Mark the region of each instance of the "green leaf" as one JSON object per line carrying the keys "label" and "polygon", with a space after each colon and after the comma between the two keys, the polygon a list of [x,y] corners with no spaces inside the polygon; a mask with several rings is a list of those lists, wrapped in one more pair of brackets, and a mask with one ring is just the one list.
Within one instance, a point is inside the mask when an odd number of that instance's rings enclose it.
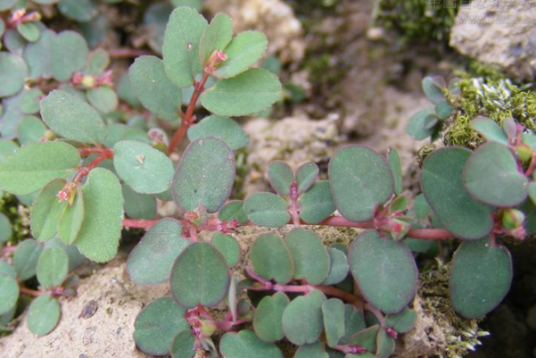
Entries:
{"label": "green leaf", "polygon": [[442,90],[446,85],[443,79],[439,76],[428,76],[423,79],[422,84],[422,88],[426,96],[432,103],[437,104],[445,100]]}
{"label": "green leaf", "polygon": [[44,78],[48,79],[52,77],[52,55],[51,57],[52,45],[57,35],[54,31],[47,29],[41,32],[39,39],[35,42],[27,44],[25,48],[24,47],[23,57],[28,67],[29,71],[28,76],[32,79]]}
{"label": "green leaf", "polygon": [[152,56],[141,56],[136,59],[129,69],[129,77],[137,95],[144,107],[148,109],[160,118],[171,121],[179,118],[179,112],[181,108],[182,98],[182,92],[176,85],[171,82],[166,73],[164,67],[164,63],[156,57]]}
{"label": "green leaf", "polygon": [[452,113],[454,109],[450,105],[447,100],[440,102],[439,102],[434,108],[437,115],[440,120],[444,120],[448,118]]}
{"label": "green leaf", "polygon": [[97,76],[103,73],[108,67],[110,63],[110,57],[107,51],[101,48],[98,48],[90,53],[86,64],[86,68],[85,73],[92,76]]}
{"label": "green leaf", "polygon": [[16,278],[17,275],[15,269],[8,263],[4,261],[0,261],[0,274],[5,274],[11,277]]}
{"label": "green leaf", "polygon": [[470,240],[479,239],[489,234],[493,227],[493,221],[490,215],[493,209],[474,200],[465,189],[462,178],[463,168],[471,153],[468,149],[457,148],[444,148],[436,151],[427,156],[424,162],[420,178],[421,186],[427,201],[445,228],[459,238]]}
{"label": "green leaf", "polygon": [[519,172],[517,160],[509,148],[501,144],[494,142],[489,142],[479,147],[470,157],[465,165],[463,172],[463,181],[468,192],[479,201],[491,205],[501,207],[511,207],[519,205],[527,198],[528,192],[528,180],[523,174]]}
{"label": "green leaf", "polygon": [[330,185],[328,181],[317,181],[312,188],[300,196],[299,201],[301,207],[299,215],[302,220],[309,224],[318,224],[331,215],[336,209],[331,190]]}
{"label": "green leaf", "polygon": [[43,96],[43,92],[38,88],[34,88],[29,90],[24,91],[21,96],[20,107],[21,112],[25,114],[35,114],[39,112],[39,108],[41,97]]}
{"label": "green leaf", "polygon": [[98,3],[94,0],[61,0],[57,6],[58,11],[68,18],[76,21],[82,23],[88,22],[98,15]]}
{"label": "green leaf", "polygon": [[206,243],[199,242],[195,242],[185,249],[178,257],[172,269],[171,276],[171,291],[176,301],[182,306],[186,308],[193,308],[199,304],[209,307],[214,307],[223,300],[229,288],[230,280],[230,276],[229,269],[223,255],[210,245]]}
{"label": "green leaf", "polygon": [[131,279],[136,283],[142,285],[155,284],[163,282],[169,279],[173,265],[176,259],[184,250],[189,245],[189,241],[182,236],[182,227],[179,221],[170,218],[166,218],[159,221],[147,232],[139,243],[130,254],[127,263],[127,271]]}
{"label": "green leaf", "polygon": [[426,200],[425,196],[423,194],[419,194],[415,199],[414,202],[414,206],[413,211],[414,209],[415,217],[418,219],[423,219],[429,215],[431,210],[430,206]]}
{"label": "green leaf", "polygon": [[198,11],[201,11],[202,5],[201,0],[171,0],[171,4],[175,7],[189,7],[194,9]]}
{"label": "green leaf", "polygon": [[240,259],[240,247],[236,239],[232,235],[224,234],[217,232],[212,236],[212,243],[215,248],[223,255],[229,267],[236,265]]}
{"label": "green leaf", "polygon": [[118,99],[117,95],[114,90],[109,87],[105,86],[100,86],[95,88],[91,89],[87,92],[87,98],[89,103],[96,109],[101,113],[109,113],[116,110],[118,106]]}
{"label": "green leaf", "polygon": [[15,153],[19,148],[19,146],[14,142],[10,140],[0,139],[0,162],[6,158],[7,157]]}
{"label": "green leaf", "polygon": [[77,191],[72,205],[65,206],[59,217],[59,220],[57,224],[57,229],[59,238],[64,244],[69,245],[73,244],[77,238],[83,223],[85,213],[83,193],[81,189],[77,187]]}
{"label": "green leaf", "polygon": [[64,178],[79,165],[81,159],[77,150],[70,145],[62,142],[46,142],[42,143],[34,143],[28,144],[22,147],[14,154],[4,159],[0,164],[0,187],[6,191],[19,195],[23,195],[32,193],[40,189],[46,184],[52,180],[58,178]]}
{"label": "green leaf", "polygon": [[144,352],[153,355],[167,355],[174,337],[177,333],[183,330],[190,329],[190,326],[184,317],[186,313],[184,309],[177,305],[171,297],[163,297],[152,302],[143,309],[137,317],[134,324],[135,330],[133,337],[137,347]]}
{"label": "green leaf", "polygon": [[344,307],[344,323],[345,331],[344,336],[340,339],[339,344],[346,345],[344,344],[349,344],[354,334],[366,328],[366,324],[364,315],[362,310],[356,309],[353,305],[345,304]]}
{"label": "green leaf", "polygon": [[502,129],[497,122],[487,117],[480,116],[471,121],[471,127],[479,133],[483,137],[488,141],[497,142],[508,146],[508,138]]}
{"label": "green leaf", "polygon": [[284,338],[282,322],[283,313],[290,302],[289,298],[282,292],[278,292],[271,296],[266,296],[259,303],[255,312],[253,323],[253,327],[257,336],[264,342],[272,343],[280,340]]}
{"label": "green leaf", "polygon": [[416,311],[408,308],[404,308],[401,312],[395,314],[387,315],[385,321],[385,325],[393,329],[398,333],[405,333],[413,329],[417,320],[417,315]]}
{"label": "green leaf", "polygon": [[179,163],[172,182],[171,191],[175,202],[185,211],[190,211],[195,210],[202,206],[210,213],[217,212],[223,205],[231,193],[235,175],[235,170],[234,155],[232,151],[222,140],[215,138],[208,138],[204,139],[199,139],[191,143],[185,151]]}
{"label": "green leaf", "polygon": [[328,252],[330,256],[330,268],[328,276],[322,283],[322,285],[334,285],[340,283],[347,277],[349,270],[349,266],[346,254],[342,251],[333,247],[328,248]]}
{"label": "green leaf", "polygon": [[375,352],[377,348],[377,342],[376,344],[378,334],[380,329],[380,325],[374,325],[374,326],[364,329],[356,333],[351,337],[350,342],[351,345],[356,345],[365,348],[367,352]]}
{"label": "green leaf", "polygon": [[31,230],[33,237],[40,241],[46,241],[52,238],[56,234],[58,221],[61,214],[68,202],[64,201],[60,202],[57,195],[65,187],[66,181],[61,179],[55,179],[46,185],[38,195],[34,203],[31,213]]}
{"label": "green leaf", "polygon": [[233,33],[232,24],[232,19],[228,16],[218,12],[211,21],[210,25],[206,28],[200,42],[199,51],[200,61],[202,65],[206,64],[211,55],[217,50],[224,50],[231,41]]}
{"label": "green leaf", "polygon": [[165,70],[170,80],[176,85],[183,88],[188,87],[194,83],[195,76],[202,71],[202,67],[199,57],[199,44],[207,26],[207,20],[195,10],[185,7],[181,7],[174,10],[171,14],[165,31],[164,42],[162,50],[164,61]]}
{"label": "green leaf", "polygon": [[259,112],[269,107],[279,99],[281,94],[281,84],[276,76],[264,69],[251,69],[233,78],[221,80],[214,86],[204,92],[201,96],[201,104],[209,111],[215,114],[223,116],[243,116]]}
{"label": "green leaf", "polygon": [[250,258],[254,271],[261,277],[268,280],[274,279],[278,284],[287,284],[293,278],[294,264],[289,250],[284,242],[279,236],[272,234],[263,234],[256,239],[251,248],[250,253]]}
{"label": "green leaf", "polygon": [[14,253],[13,259],[13,263],[20,281],[24,281],[34,276],[36,272],[37,263],[43,249],[43,247],[35,240],[31,239],[27,239],[18,244],[17,248]]}
{"label": "green leaf", "polygon": [[193,334],[191,329],[186,329],[179,332],[173,339],[171,343],[170,352],[172,358],[193,358],[196,354],[196,336]]}
{"label": "green leaf", "polygon": [[373,218],[375,211],[379,205],[384,203],[392,197],[394,187],[393,176],[386,159],[369,148],[357,146],[349,146],[337,153],[331,160],[329,166],[330,183],[336,207],[343,217],[354,222],[363,222]]}
{"label": "green leaf", "polygon": [[254,194],[247,198],[244,204],[244,210],[249,220],[260,226],[275,227],[282,226],[288,223],[291,218],[287,208],[287,202],[283,199],[275,194],[264,192],[260,192]]}
{"label": "green leaf", "polygon": [[144,194],[154,194],[166,191],[169,187],[174,171],[173,164],[169,158],[163,153],[147,144],[136,141],[120,141],[114,145],[114,167],[119,177],[124,180],[126,184],[136,192]]}
{"label": "green leaf", "polygon": [[0,0],[0,11],[8,10],[9,9],[16,5],[17,1],[18,0]]}
{"label": "green leaf", "polygon": [[61,249],[57,247],[52,247],[44,250],[40,256],[37,265],[37,278],[40,284],[45,290],[53,287],[60,286],[68,274],[69,264],[69,260],[67,254]]}
{"label": "green leaf", "polygon": [[43,295],[36,298],[31,304],[28,312],[27,321],[28,328],[30,331],[38,336],[43,336],[48,334],[55,328],[59,321],[60,317],[60,306],[57,300],[49,295]]}
{"label": "green leaf", "polygon": [[429,137],[434,133],[436,124],[438,123],[438,117],[433,109],[425,109],[418,112],[412,116],[406,128],[406,132],[416,140],[423,140]]}
{"label": "green leaf", "polygon": [[282,161],[277,160],[270,163],[268,169],[268,178],[273,188],[278,194],[285,195],[289,195],[291,185],[294,181],[294,174],[292,170],[288,164]]}
{"label": "green leaf", "polygon": [[77,96],[60,90],[53,90],[46,98],[41,101],[41,115],[45,123],[55,132],[61,136],[69,139],[86,143],[102,143],[105,136],[105,126],[101,117],[95,109]]}
{"label": "green leaf", "polygon": [[2,213],[0,213],[0,244],[6,242],[11,238],[12,234],[12,226],[8,218]]}
{"label": "green leaf", "polygon": [[326,351],[323,342],[317,342],[309,345],[304,345],[299,348],[293,358],[330,358],[329,354]]}
{"label": "green leaf", "polygon": [[20,35],[26,40],[29,42],[34,42],[38,40],[40,36],[40,31],[38,26],[33,22],[27,22],[25,23],[19,23],[17,26],[17,30]]}
{"label": "green leaf", "polygon": [[299,167],[296,173],[296,178],[298,190],[299,194],[303,193],[309,190],[313,185],[315,181],[319,174],[319,168],[315,163],[309,162],[305,163]]}
{"label": "green leaf", "polygon": [[190,141],[194,141],[203,138],[214,137],[222,140],[233,150],[239,149],[248,145],[249,141],[249,137],[239,124],[232,120],[226,117],[214,116],[210,116],[205,118],[197,124],[194,125],[189,128],[187,133]]}
{"label": "green leaf", "polygon": [[22,90],[28,73],[28,69],[26,63],[18,56],[5,52],[0,52],[0,82],[2,85],[0,88],[0,98],[12,96],[12,95],[16,94]]}
{"label": "green leaf", "polygon": [[334,347],[337,346],[342,337],[345,335],[345,311],[344,304],[340,299],[333,298],[326,301],[322,304],[322,308],[324,327],[326,334],[327,342],[330,347]]}
{"label": "green leaf", "polygon": [[284,358],[278,347],[275,344],[263,342],[251,331],[247,330],[242,330],[238,333],[226,333],[222,338],[220,342],[220,353],[226,358]]}
{"label": "green leaf", "polygon": [[404,243],[381,237],[376,231],[368,230],[360,234],[351,245],[348,257],[352,274],[363,296],[375,307],[386,313],[395,313],[400,311],[409,304],[415,295],[418,271],[411,252]]}
{"label": "green leaf", "polygon": [[116,176],[108,170],[101,168],[96,168],[91,171],[83,188],[85,215],[78,237],[75,243],[81,253],[91,260],[97,262],[105,262],[110,260],[116,255],[122,228],[123,212],[123,200],[121,186]]}
{"label": "green leaf", "polygon": [[305,279],[310,285],[317,285],[323,282],[328,276],[330,268],[330,256],[326,248],[322,243],[321,239],[314,232],[300,228],[295,228],[286,235],[285,242],[289,249],[294,262],[294,279]]}
{"label": "green leaf", "polygon": [[224,52],[227,58],[214,73],[214,77],[227,79],[238,75],[244,72],[255,64],[266,50],[267,46],[267,38],[262,32],[256,31],[246,31],[237,35],[225,49]]}
{"label": "green leaf", "polygon": [[[70,80],[75,71],[81,71],[85,66],[89,51],[88,46],[84,38],[79,34],[73,31],[63,31],[52,41],[51,56],[51,67],[52,75],[56,80],[64,82]],[[62,4],[67,2],[63,1]],[[61,5],[59,5],[61,10]]]}
{"label": "green leaf", "polygon": [[230,201],[222,207],[218,214],[218,218],[223,221],[237,220],[239,224],[244,225],[249,221],[248,218],[243,209],[244,203],[241,201]]}
{"label": "green leaf", "polygon": [[326,298],[323,293],[317,290],[312,290],[307,295],[297,297],[288,305],[283,314],[283,330],[288,340],[294,344],[299,345],[310,344],[314,343],[319,339],[323,329],[322,305]]}
{"label": "green leaf", "polygon": [[45,135],[46,127],[42,121],[36,117],[32,116],[27,116],[22,120],[17,129],[19,142],[23,145],[30,143],[40,142],[40,141]]}
{"label": "green leaf", "polygon": [[465,242],[458,248],[453,258],[451,275],[449,288],[451,300],[455,310],[466,318],[479,318],[485,315],[499,305],[509,291],[513,275],[511,255],[505,247],[493,245],[488,238],[477,241]]}
{"label": "green leaf", "polygon": [[395,195],[399,195],[403,189],[403,182],[401,164],[399,155],[397,151],[394,147],[390,147],[388,151],[388,160],[391,171],[393,173],[394,183],[394,191]]}
{"label": "green leaf", "polygon": [[127,185],[123,185],[123,195],[125,203],[124,208],[127,216],[133,219],[141,219],[148,220],[152,219],[155,215],[157,209],[157,205],[156,198],[152,195],[140,194],[134,191]]}
{"label": "green leaf", "polygon": [[390,336],[389,336],[384,328],[381,328],[378,333],[377,340],[377,345],[376,358],[387,358],[393,354],[395,349],[395,340]]}
{"label": "green leaf", "polygon": [[18,300],[19,296],[19,286],[15,278],[10,275],[6,273],[0,272],[0,314],[3,314],[11,310],[16,304]]}

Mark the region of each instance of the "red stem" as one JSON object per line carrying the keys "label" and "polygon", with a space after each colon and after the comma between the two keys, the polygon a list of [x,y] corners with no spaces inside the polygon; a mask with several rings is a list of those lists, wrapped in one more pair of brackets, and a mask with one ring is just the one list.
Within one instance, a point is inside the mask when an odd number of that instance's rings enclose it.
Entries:
{"label": "red stem", "polygon": [[118,48],[114,49],[110,49],[107,51],[110,57],[115,59],[120,58],[130,58],[137,57],[145,55],[152,55],[152,52],[145,50],[136,49],[124,48]]}
{"label": "red stem", "polygon": [[106,149],[101,152],[98,156],[85,166],[81,168],[74,178],[72,183],[79,183],[85,176],[89,174],[90,171],[96,167],[105,160],[111,158],[109,159],[113,158],[113,151],[110,149]]}
{"label": "red stem", "polygon": [[168,148],[168,154],[173,153],[182,141],[188,129],[195,121],[194,117],[194,113],[197,102],[200,96],[204,89],[205,84],[209,77],[209,74],[205,72],[200,82],[196,83],[194,92],[191,98],[186,112],[182,118],[181,124],[175,133],[170,142]]}
{"label": "red stem", "polygon": [[20,286],[20,292],[24,294],[36,297],[46,294],[46,292],[44,291],[39,291],[30,289],[23,286]]}

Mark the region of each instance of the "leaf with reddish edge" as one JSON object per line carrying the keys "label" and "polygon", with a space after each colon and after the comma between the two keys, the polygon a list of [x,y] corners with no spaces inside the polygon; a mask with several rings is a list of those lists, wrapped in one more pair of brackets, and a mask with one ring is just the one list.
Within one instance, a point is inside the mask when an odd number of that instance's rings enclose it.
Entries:
{"label": "leaf with reddish edge", "polygon": [[360,234],[351,245],[348,257],[352,274],[363,296],[375,307],[386,313],[395,313],[400,311],[409,304],[414,297],[416,291],[418,272],[412,253],[404,242],[397,242],[380,236],[378,232],[368,229]]}
{"label": "leaf with reddish edge", "polygon": [[300,217],[305,223],[312,224],[318,224],[331,215],[336,209],[329,183],[328,181],[323,180],[317,182],[306,192],[301,195],[298,200],[301,205],[301,209],[299,213]]}
{"label": "leaf with reddish edge", "polygon": [[282,161],[274,161],[269,164],[268,171],[268,178],[274,190],[278,193],[282,195],[289,195],[290,188],[292,184],[295,180],[293,171],[288,164]]}
{"label": "leaf with reddish edge", "polygon": [[305,279],[310,285],[317,285],[322,283],[328,276],[330,268],[330,256],[326,248],[316,233],[302,228],[295,228],[286,235],[285,242],[290,252],[294,262],[294,279]]}
{"label": "leaf with reddish edge", "polygon": [[322,305],[326,298],[323,293],[317,290],[313,290],[306,295],[298,297],[291,301],[283,313],[283,330],[288,340],[294,344],[299,345],[315,343],[319,338],[323,330],[323,326]]}
{"label": "leaf with reddish edge", "polygon": [[371,149],[360,146],[348,146],[337,153],[331,160],[329,166],[329,179],[335,205],[343,217],[354,222],[363,222],[372,219],[378,206],[385,203],[391,198],[394,188],[393,176],[386,159]]}
{"label": "leaf with reddish edge", "polygon": [[281,197],[272,193],[264,192],[258,192],[248,197],[245,201],[243,209],[249,220],[260,226],[275,227],[283,226],[288,223],[291,217],[288,211],[288,203]]}
{"label": "leaf with reddish edge", "polygon": [[284,338],[284,335],[282,323],[282,317],[284,311],[290,302],[289,298],[283,292],[278,292],[271,296],[266,296],[259,303],[255,312],[253,323],[253,327],[256,334],[262,341],[272,343],[280,340]]}
{"label": "leaf with reddish edge", "polygon": [[224,234],[220,232],[215,232],[212,238],[212,243],[215,248],[224,256],[227,263],[230,267],[234,266],[239,262],[240,258],[240,247],[238,242],[233,236],[228,234]]}
{"label": "leaf with reddish edge", "polygon": [[303,193],[309,190],[313,185],[315,181],[319,174],[319,168],[315,163],[309,162],[301,165],[297,170],[296,174],[296,178],[298,189],[299,194]]}
{"label": "leaf with reddish edge", "polygon": [[375,352],[377,348],[377,342],[376,342],[378,334],[380,327],[378,324],[373,326],[369,327],[358,332],[354,334],[350,340],[350,345],[359,346],[365,348],[366,352]]}
{"label": "leaf with reddish edge", "polygon": [[284,241],[278,236],[274,234],[263,234],[256,239],[250,250],[250,259],[255,273],[266,280],[274,279],[278,284],[286,284],[292,279],[294,270],[294,263],[289,250]]}
{"label": "leaf with reddish edge", "polygon": [[492,310],[504,299],[510,288],[513,273],[511,257],[509,252],[504,246],[495,246],[488,238],[477,241],[462,243],[454,255],[452,265],[449,289],[451,300],[455,310],[466,318],[480,318]]}
{"label": "leaf with reddish edge", "polygon": [[378,332],[376,344],[377,344],[376,357],[379,358],[387,358],[393,354],[395,349],[395,340],[388,334],[384,328],[381,328],[379,332]]}
{"label": "leaf with reddish edge", "polygon": [[239,224],[244,225],[248,222],[248,218],[243,208],[245,203],[242,201],[229,201],[224,205],[218,213],[218,218],[223,221],[227,221],[236,220]]}
{"label": "leaf with reddish edge", "polygon": [[469,150],[462,148],[443,148],[432,153],[425,159],[420,177],[421,186],[426,200],[445,228],[458,238],[468,240],[477,240],[489,234],[493,228],[493,221],[491,214],[494,209],[475,200],[469,195],[463,183],[462,174],[464,166],[471,154]]}
{"label": "leaf with reddish edge", "polygon": [[344,345],[349,344],[351,339],[354,334],[366,328],[367,324],[366,323],[364,314],[361,309],[356,309],[353,305],[349,304],[344,304],[344,322],[345,332],[343,336],[339,341],[339,344]]}
{"label": "leaf with reddish edge", "polygon": [[413,309],[406,308],[400,312],[395,314],[387,315],[385,319],[385,326],[394,329],[398,333],[405,333],[409,331],[414,327],[417,320],[417,313]]}
{"label": "leaf with reddish edge", "polygon": [[471,127],[476,131],[483,137],[488,141],[497,142],[508,146],[508,138],[502,129],[496,121],[483,116],[479,116],[471,121]]}
{"label": "leaf with reddish edge", "polygon": [[172,358],[193,358],[196,354],[196,337],[193,333],[191,329],[185,329],[177,334],[173,339],[171,344],[170,351]]}
{"label": "leaf with reddish edge", "polygon": [[322,304],[322,310],[323,316],[324,328],[326,335],[327,342],[329,346],[334,347],[337,345],[345,333],[345,312],[344,303],[339,299],[333,298],[326,301]]}

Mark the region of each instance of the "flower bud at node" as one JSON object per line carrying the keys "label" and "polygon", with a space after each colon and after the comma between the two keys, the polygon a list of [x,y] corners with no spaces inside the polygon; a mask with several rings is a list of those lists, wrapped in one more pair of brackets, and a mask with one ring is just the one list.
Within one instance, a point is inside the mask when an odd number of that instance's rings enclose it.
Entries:
{"label": "flower bud at node", "polygon": [[525,162],[531,159],[534,153],[530,146],[529,146],[525,144],[518,144],[515,149],[517,156],[520,161]]}
{"label": "flower bud at node", "polygon": [[523,223],[525,219],[525,215],[520,210],[514,209],[507,209],[503,211],[502,218],[502,225],[505,230],[513,230],[517,229],[522,226]]}

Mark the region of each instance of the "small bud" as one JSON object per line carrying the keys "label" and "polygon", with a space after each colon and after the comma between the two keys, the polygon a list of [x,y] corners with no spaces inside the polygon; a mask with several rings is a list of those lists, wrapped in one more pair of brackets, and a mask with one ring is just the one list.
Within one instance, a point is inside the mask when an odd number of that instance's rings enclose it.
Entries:
{"label": "small bud", "polygon": [[207,338],[211,337],[214,333],[216,331],[217,327],[216,325],[210,322],[203,321],[200,330],[200,334],[205,337]]}
{"label": "small bud", "polygon": [[393,240],[398,241],[402,240],[406,235],[411,228],[411,224],[402,220],[398,219],[393,219],[389,220],[389,225],[391,233]]}
{"label": "small bud", "polygon": [[349,345],[351,346],[347,346],[346,353],[351,354],[362,354],[366,353],[366,349],[364,347],[360,346],[355,346]]}
{"label": "small bud", "polygon": [[534,153],[531,147],[526,144],[520,144],[515,147],[515,150],[518,158],[521,162],[525,162],[531,159]]}
{"label": "small bud", "polygon": [[523,223],[525,219],[525,215],[520,210],[514,209],[507,209],[503,211],[502,218],[502,225],[505,230],[514,230],[522,226]]}
{"label": "small bud", "polygon": [[226,60],[227,60],[227,56],[221,50],[217,50],[213,52],[213,53],[209,58],[206,63],[205,70],[205,72],[210,74],[214,72],[218,68],[220,64]]}
{"label": "small bud", "polygon": [[96,81],[94,77],[92,76],[86,75],[82,78],[81,82],[82,86],[83,86],[86,88],[94,88],[96,84]]}
{"label": "small bud", "polygon": [[64,202],[62,201],[67,201],[69,205],[72,205],[74,201],[76,194],[76,184],[72,182],[68,182],[63,189],[58,192],[57,196],[59,199],[59,203]]}
{"label": "small bud", "polygon": [[112,70],[108,70],[97,77],[95,81],[95,85],[99,86],[104,85],[112,87],[113,85],[113,74]]}
{"label": "small bud", "polygon": [[398,334],[392,327],[388,327],[387,329],[386,327],[386,332],[391,338],[396,339],[397,339],[398,335]]}
{"label": "small bud", "polygon": [[290,197],[293,199],[297,199],[298,197],[298,190],[297,183],[295,182],[293,182],[290,187]]}

